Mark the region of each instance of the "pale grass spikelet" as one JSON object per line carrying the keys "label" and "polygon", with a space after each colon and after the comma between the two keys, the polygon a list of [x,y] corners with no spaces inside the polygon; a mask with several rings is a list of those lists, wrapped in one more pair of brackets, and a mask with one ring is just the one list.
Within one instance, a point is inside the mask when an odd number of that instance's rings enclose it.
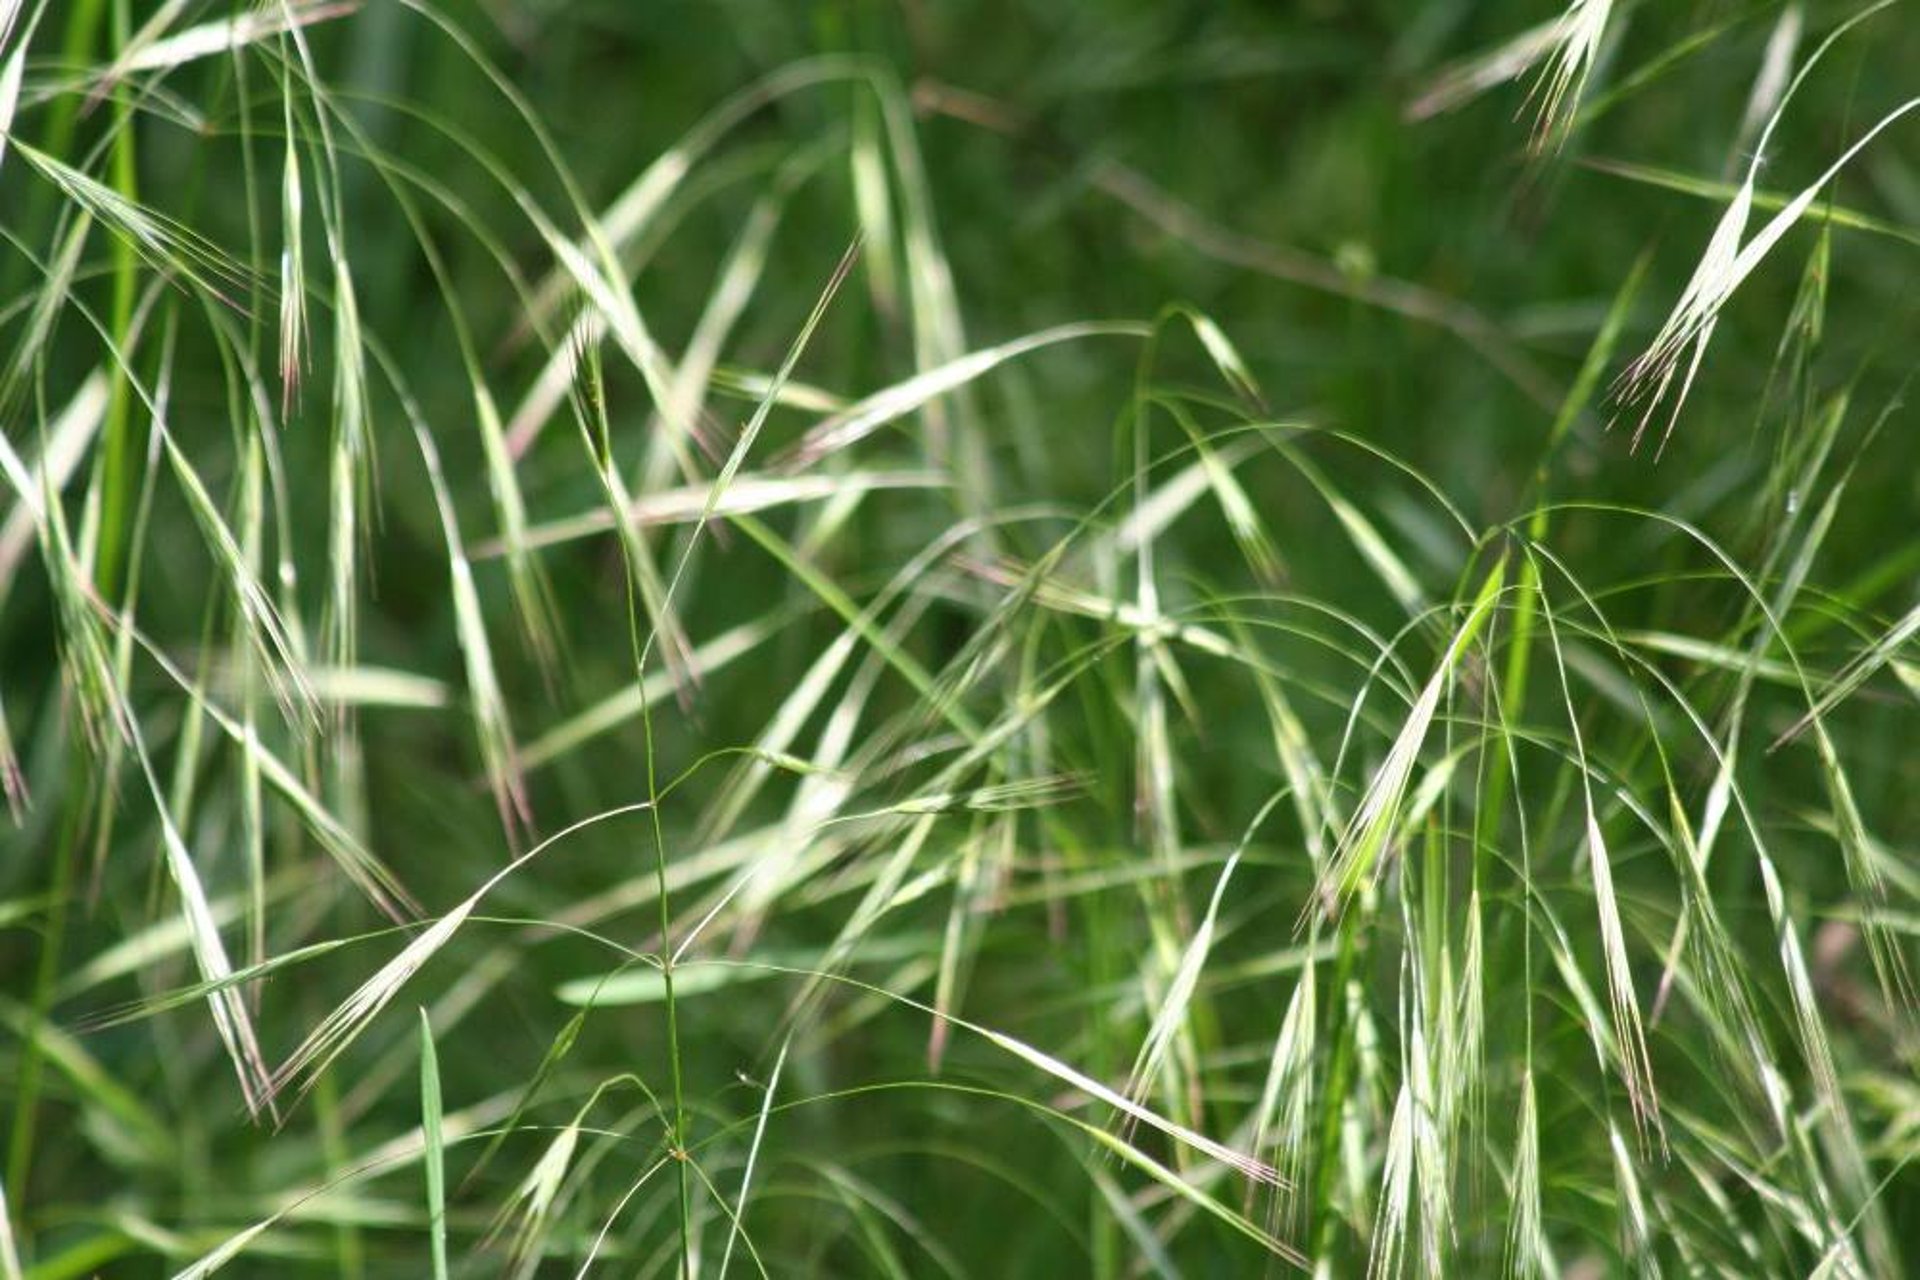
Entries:
{"label": "pale grass spikelet", "polygon": [[506,703],[500,686],[472,572],[436,445],[424,422],[415,417],[412,425],[425,462],[446,545],[456,632],[464,663],[476,740],[509,846],[516,849],[533,830],[531,806]]}
{"label": "pale grass spikelet", "polygon": [[279,362],[282,387],[281,418],[289,420],[296,402],[306,356],[305,259],[303,244],[304,194],[297,148],[292,143],[293,134],[290,109],[287,122],[289,143],[286,147],[282,187],[283,246],[280,263]]}
{"label": "pale grass spikelet", "polygon": [[1799,3],[1785,7],[1776,23],[1763,53],[1761,69],[1754,82],[1741,122],[1734,154],[1745,154],[1780,106],[1791,80],[1794,59],[1804,27],[1804,11]]}
{"label": "pale grass spikelet", "polygon": [[962,1026],[1067,1085],[1121,1112],[1128,1120],[1142,1124],[1183,1145],[1202,1153],[1251,1181],[1277,1187],[1286,1185],[1277,1170],[1266,1162],[1233,1149],[1134,1102],[1059,1059],[1012,1036],[953,1018],[955,1025]]}
{"label": "pale grass spikelet", "polygon": [[[1438,1061],[1427,994],[1430,974],[1415,943],[1405,952],[1402,974],[1401,1027],[1401,1076],[1411,1093],[1413,1128],[1413,1169],[1420,1214],[1419,1250],[1421,1275],[1439,1275],[1442,1271],[1442,1257],[1452,1216],[1446,1174],[1447,1158],[1444,1152],[1436,1097]],[[1401,896],[1405,935],[1411,945],[1415,939],[1408,893]],[[1411,880],[1403,862],[1403,887]]]}
{"label": "pale grass spikelet", "polygon": [[[1613,879],[1612,862],[1594,798],[1594,774],[1573,695],[1557,612],[1549,607],[1543,614],[1571,736],[1573,762],[1579,772],[1584,812],[1584,836],[1608,990],[1612,1056],[1626,1092],[1638,1132],[1643,1141],[1652,1132],[1664,1151],[1666,1143],[1639,1004]],[[1609,1056],[1602,1048],[1602,1061]]]}
{"label": "pale grass spikelet", "polygon": [[1635,428],[1630,446],[1638,447],[1653,416],[1665,399],[1684,358],[1686,366],[1684,377],[1673,400],[1672,414],[1661,436],[1662,449],[1671,434],[1724,304],[1738,283],[1735,273],[1754,195],[1754,174],[1750,170],[1722,215],[1696,268],[1669,316],[1646,349],[1627,366],[1616,383],[1615,392],[1624,404],[1644,400],[1646,408]]}
{"label": "pale grass spikelet", "polygon": [[4,64],[0,64],[0,162],[4,162],[7,148],[19,99],[25,64],[25,50],[24,45],[6,57]]}
{"label": "pale grass spikelet", "polygon": [[1518,1277],[1558,1274],[1542,1226],[1540,1143],[1537,1100],[1531,1067],[1522,1077],[1519,1122],[1510,1182],[1508,1227],[1505,1243],[1504,1275]]}
{"label": "pale grass spikelet", "polygon": [[491,882],[417,935],[409,944],[324,1019],[270,1077],[270,1096],[277,1095],[297,1083],[302,1091],[340,1055],[411,978],[451,939],[495,881]]}
{"label": "pale grass spikelet", "polygon": [[200,475],[158,415],[153,427],[189,508],[202,532],[205,545],[226,578],[244,624],[243,631],[256,651],[268,681],[289,723],[302,728],[317,724],[319,707],[305,675],[305,663],[298,638],[281,616]]}
{"label": "pale grass spikelet", "polygon": [[[273,1110],[270,1080],[246,998],[233,981],[234,971],[199,870],[181,834],[171,806],[157,776],[143,734],[120,682],[109,673],[101,695],[109,704],[122,741],[130,749],[158,817],[164,864],[178,894],[182,919],[190,949],[203,983],[208,985],[207,1000],[217,1034],[234,1067],[249,1115]],[[49,523],[62,528],[55,496],[50,491],[44,496],[55,516]],[[89,608],[94,634],[105,648],[99,617]],[[103,654],[97,659],[104,665],[109,661]],[[130,637],[130,626],[122,634]]]}
{"label": "pale grass spikelet", "polygon": [[[772,477],[763,473],[741,474],[713,507],[713,517],[753,514],[785,507],[844,501],[866,493],[900,489],[946,489],[951,482],[945,473],[927,469],[883,470]],[[628,524],[642,528],[695,523],[705,511],[711,487],[704,483],[627,496],[624,513],[606,501],[575,514],[532,525],[526,529],[525,546],[535,550],[562,545],[612,531],[625,539]],[[476,541],[470,552],[476,562],[503,557],[507,551],[505,540],[495,537]]]}
{"label": "pale grass spikelet", "polygon": [[1774,739],[1769,750],[1777,750],[1802,734],[1841,703],[1845,701],[1881,670],[1890,667],[1906,681],[1898,659],[1908,644],[1920,635],[1920,604],[1916,604],[1871,644],[1856,655],[1822,689],[1808,711]]}
{"label": "pale grass spikelet", "polygon": [[1542,52],[1545,59],[1528,99],[1537,104],[1531,144],[1536,153],[1558,147],[1572,128],[1573,119],[1607,27],[1612,8],[1612,0],[1573,0],[1551,28],[1551,36]]}
{"label": "pale grass spikelet", "polygon": [[1465,655],[1490,616],[1505,580],[1506,564],[1504,557],[1485,578],[1474,604],[1409,711],[1384,761],[1375,771],[1318,880],[1316,894],[1303,913],[1302,921],[1317,908],[1332,919],[1357,892],[1370,885],[1404,816],[1406,800],[1431,725]]}
{"label": "pale grass spikelet", "polygon": [[236,1233],[203,1256],[174,1274],[171,1280],[205,1280],[218,1272],[229,1262],[242,1253],[259,1237],[267,1232],[275,1225],[277,1215],[251,1225]]}
{"label": "pale grass spikelet", "polygon": [[361,9],[361,0],[267,0],[253,11],[196,25],[167,36],[145,30],[140,34],[158,38],[131,40],[117,62],[100,79],[107,85],[128,72],[170,70],[197,60],[227,54],[290,31],[351,15]]}
{"label": "pale grass spikelet", "polygon": [[349,15],[359,9],[361,0],[261,0],[250,13],[239,13],[168,33],[176,21],[192,7],[188,0],[167,0],[122,45],[114,62],[93,76],[88,100],[101,101],[132,73],[147,71],[165,72],[199,60],[236,52],[246,47],[298,29]]}
{"label": "pale grass spikelet", "polygon": [[[1317,1048],[1317,964],[1303,965],[1274,1044],[1253,1124],[1251,1150],[1258,1156],[1271,1148],[1275,1165],[1291,1184],[1301,1181],[1311,1140],[1312,1107],[1315,1085],[1314,1070]],[[1277,1197],[1271,1225],[1299,1227],[1305,1211],[1297,1197]]]}
{"label": "pale grass spikelet", "polygon": [[240,298],[260,284],[254,272],[244,263],[184,223],[129,198],[100,180],[13,136],[12,148],[65,196],[126,242],[158,276],[186,280],[227,306],[243,310]]}
{"label": "pale grass spikelet", "polygon": [[1053,344],[1099,336],[1144,336],[1145,327],[1133,322],[1078,322],[1056,326],[988,348],[979,349],[930,368],[872,394],[811,427],[785,459],[785,466],[795,469],[812,465],[830,454],[850,446],[903,417],[972,382],[1010,360]]}
{"label": "pale grass spikelet", "polygon": [[1413,1169],[1415,1158],[1415,1104],[1411,1084],[1403,1081],[1397,1095],[1389,1127],[1379,1203],[1376,1212],[1366,1271],[1367,1280],[1383,1280],[1402,1274],[1410,1213]]}
{"label": "pale grass spikelet", "polygon": [[517,844],[532,829],[533,815],[506,702],[498,679],[469,562],[456,546],[452,548],[450,569],[457,628],[464,658],[478,746],[494,793],[502,825],[511,843]]}
{"label": "pale grass spikelet", "polygon": [[328,456],[328,564],[329,590],[325,621],[325,650],[329,661],[345,669],[358,663],[358,627],[357,614],[359,563],[368,515],[373,504],[373,452],[370,439],[370,414],[356,286],[343,254],[334,252],[334,327],[333,430]]}
{"label": "pale grass spikelet", "polygon": [[1587,823],[1588,852],[1602,942],[1602,948],[1617,1055],[1632,1111],[1643,1137],[1650,1130],[1665,1139],[1641,1015],[1613,884],[1611,859],[1589,796]]}
{"label": "pale grass spikelet", "polygon": [[0,1182],[0,1280],[21,1280],[24,1275],[12,1227],[12,1210],[7,1201],[4,1182]]}
{"label": "pale grass spikelet", "polygon": [[1652,1222],[1633,1157],[1617,1127],[1609,1124],[1609,1141],[1614,1157],[1617,1189],[1623,1211],[1620,1224],[1622,1231],[1622,1247],[1626,1256],[1636,1259],[1640,1275],[1656,1280],[1661,1276]]}
{"label": "pale grass spikelet", "polygon": [[1406,107],[1405,114],[1410,121],[1421,121],[1452,110],[1497,86],[1515,80],[1535,66],[1558,45],[1563,21],[1556,17],[1535,26],[1485,52],[1468,57],[1446,68]]}
{"label": "pale grass spikelet", "polygon": [[1204,916],[1182,954],[1149,1031],[1139,1051],[1129,1077],[1126,1094],[1137,1101],[1144,1100],[1151,1091],[1170,1050],[1187,1023],[1191,1003],[1210,954],[1221,910],[1232,878],[1256,832],[1284,797],[1284,791],[1271,796],[1262,806],[1220,872]]}
{"label": "pale grass spikelet", "polygon": [[1670,438],[1726,302],[1764,258],[1810,209],[1819,195],[1858,154],[1882,132],[1920,105],[1920,98],[1910,98],[1885,114],[1748,240],[1744,233],[1754,209],[1758,176],[1768,160],[1769,144],[1797,88],[1842,35],[1887,6],[1883,3],[1870,6],[1838,25],[1805,61],[1791,80],[1782,85],[1782,65],[1799,37],[1790,12],[1775,30],[1749,103],[1749,115],[1770,108],[1770,116],[1760,134],[1742,180],[1721,217],[1685,289],[1647,348],[1627,365],[1613,386],[1614,399],[1623,407],[1644,405],[1631,442],[1636,449],[1656,413],[1671,400],[1671,410],[1661,436],[1662,449]]}
{"label": "pale grass spikelet", "polygon": [[[1625,368],[1615,385],[1615,398],[1623,404],[1645,403],[1645,409],[1632,439],[1636,447],[1655,413],[1672,393],[1672,410],[1661,438],[1662,447],[1671,435],[1724,305],[1764,258],[1809,209],[1822,190],[1879,134],[1920,105],[1920,97],[1907,101],[1882,118],[1744,244],[1740,241],[1752,209],[1760,159],[1756,160],[1725,211],[1689,283],[1648,348]],[[1685,369],[1677,390],[1672,386],[1684,363]]]}
{"label": "pale grass spikelet", "polygon": [[234,974],[200,878],[149,769],[148,777],[161,818],[162,843],[168,872],[178,889],[196,963],[203,981],[218,985],[206,996],[217,1032],[235,1067],[250,1114],[273,1108],[267,1072],[248,1008],[240,989],[225,983]]}
{"label": "pale grass spikelet", "polygon": [[1448,1005],[1439,1077],[1441,1095],[1440,1124],[1450,1147],[1462,1128],[1484,1121],[1486,1061],[1486,964],[1482,904],[1478,890],[1469,895],[1465,927],[1465,946],[1456,989]]}
{"label": "pale grass spikelet", "polygon": [[306,1038],[268,1078],[269,1099],[295,1086],[302,1093],[344,1052],[400,990],[446,945],[484,900],[503,881],[559,842],[597,824],[646,810],[650,805],[640,802],[606,810],[572,824],[530,848],[489,877],[473,893],[413,937],[405,947],[316,1025]]}
{"label": "pale grass spikelet", "polygon": [[504,1273],[517,1277],[531,1276],[539,1260],[539,1246],[562,1183],[572,1164],[580,1133],[580,1117],[575,1117],[548,1145],[527,1175],[501,1207],[499,1223],[510,1217],[516,1218]]}

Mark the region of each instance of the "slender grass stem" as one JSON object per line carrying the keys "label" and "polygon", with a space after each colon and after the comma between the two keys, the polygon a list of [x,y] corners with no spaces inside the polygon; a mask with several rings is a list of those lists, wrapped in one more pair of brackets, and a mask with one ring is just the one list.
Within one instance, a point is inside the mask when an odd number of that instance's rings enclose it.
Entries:
{"label": "slender grass stem", "polygon": [[[138,466],[145,453],[144,433],[138,425],[132,388],[125,372],[117,367],[112,376],[103,434],[102,500],[96,582],[105,597],[115,597],[127,555],[125,541],[139,484]],[[139,290],[139,255],[129,239],[115,237],[111,251],[112,291],[109,320],[113,342],[126,352]],[[130,203],[138,203],[135,104],[123,94],[115,94],[112,104],[111,184],[116,194]],[[112,0],[112,49],[117,53],[132,36],[130,0]]]}
{"label": "slender grass stem", "polygon": [[[44,1036],[64,962],[69,915],[72,908],[85,828],[86,805],[70,801],[65,808],[51,858],[46,920],[40,935],[26,1033],[22,1039],[16,1068],[6,1179],[12,1213],[24,1214],[32,1196],[31,1183],[44,1068]],[[70,743],[67,754],[67,786],[82,793],[94,775],[92,763],[83,745]]]}

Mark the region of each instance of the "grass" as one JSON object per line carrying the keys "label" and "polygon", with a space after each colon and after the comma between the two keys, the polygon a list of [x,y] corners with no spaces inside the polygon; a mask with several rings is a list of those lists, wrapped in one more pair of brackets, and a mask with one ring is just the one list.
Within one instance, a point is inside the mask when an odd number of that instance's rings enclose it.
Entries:
{"label": "grass", "polygon": [[1900,0],[1683,7],[1130,4],[452,5],[324,0],[0,1],[0,773],[9,807],[0,860],[0,1280],[98,1275],[1622,1275],[1891,1277],[1911,1272],[1920,1211],[1915,962],[1920,559],[1908,397],[1920,177],[1909,157],[1920,27]]}

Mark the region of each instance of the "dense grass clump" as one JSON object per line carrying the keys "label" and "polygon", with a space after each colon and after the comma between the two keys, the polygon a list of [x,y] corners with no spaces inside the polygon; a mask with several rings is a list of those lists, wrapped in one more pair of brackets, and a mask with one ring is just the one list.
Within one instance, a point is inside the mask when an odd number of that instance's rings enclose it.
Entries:
{"label": "dense grass clump", "polygon": [[1196,0],[436,4],[421,0],[0,0],[0,778],[9,810],[0,869],[0,1276],[812,1275],[1905,1276],[1919,1266],[1920,484],[1908,388],[1920,326],[1920,26],[1911,3],[1271,5]]}

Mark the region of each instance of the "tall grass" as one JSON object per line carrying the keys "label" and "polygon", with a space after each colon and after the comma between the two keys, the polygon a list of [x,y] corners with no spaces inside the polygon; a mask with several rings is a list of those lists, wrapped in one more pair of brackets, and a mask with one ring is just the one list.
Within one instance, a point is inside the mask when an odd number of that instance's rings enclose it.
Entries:
{"label": "tall grass", "polygon": [[419,0],[0,0],[0,473],[0,774],[11,813],[0,868],[0,1280],[95,1275],[1907,1275],[1920,1218],[1914,921],[1920,893],[1920,560],[1909,408],[1920,180],[1911,156],[1920,29],[1906,4],[1439,6],[994,5],[438,6]]}

